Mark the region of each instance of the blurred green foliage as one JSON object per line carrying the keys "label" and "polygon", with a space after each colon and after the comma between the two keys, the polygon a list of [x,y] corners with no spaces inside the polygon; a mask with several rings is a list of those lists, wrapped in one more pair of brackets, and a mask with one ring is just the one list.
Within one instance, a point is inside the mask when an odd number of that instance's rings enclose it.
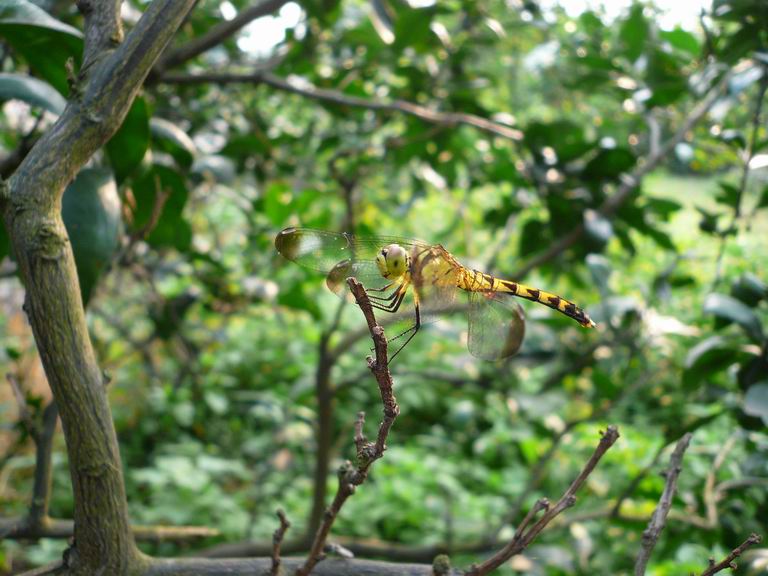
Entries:
{"label": "blurred green foliage", "polygon": [[[444,245],[468,265],[507,277],[575,228],[584,227],[579,240],[526,275],[524,280],[583,304],[599,326],[592,333],[542,307],[526,306],[527,334],[521,354],[506,363],[480,363],[465,351],[466,321],[447,317],[418,335],[394,364],[401,413],[388,442],[390,449],[340,515],[333,534],[410,545],[477,542],[496,532],[504,539],[536,497],[560,495],[590,455],[600,428],[617,423],[623,436],[596,470],[564,524],[546,531],[509,574],[630,574],[648,518],[662,491],[668,444],[693,431],[672,513],[648,570],[658,576],[702,571],[710,556],[722,556],[754,531],[766,534],[768,511],[768,195],[766,114],[754,115],[768,83],[768,9],[762,0],[717,0],[695,30],[659,25],[660,8],[636,2],[613,21],[598,10],[571,16],[560,7],[542,8],[536,2],[455,0],[418,7],[397,0],[308,2],[283,7],[284,23],[292,11],[300,14],[270,53],[269,73],[305,88],[308,84],[372,102],[402,100],[441,111],[474,114],[521,130],[521,140],[508,139],[464,125],[430,123],[410,115],[339,103],[254,81],[222,84],[152,78],[113,140],[72,185],[87,188],[87,174],[115,174],[125,227],[121,248],[97,237],[73,244],[83,285],[96,288],[88,308],[92,337],[102,365],[111,375],[110,395],[121,447],[132,519],[139,524],[205,525],[222,530],[221,541],[270,538],[278,505],[287,511],[296,537],[308,526],[318,445],[318,363],[331,361],[331,455],[326,497],[335,491],[334,469],[352,454],[352,426],[356,412],[366,410],[370,435],[381,410],[377,389],[364,364],[370,347],[360,312],[326,291],[323,278],[279,258],[272,245],[275,232],[290,225],[417,237]],[[7,154],[47,127],[68,91],[63,62],[80,53],[82,20],[69,4],[0,0],[0,36],[4,50],[0,97],[7,101],[0,123],[0,149]],[[9,438],[0,501],[7,514],[24,513],[35,463],[11,396],[1,398],[4,434]],[[265,64],[253,27],[173,70],[185,76],[203,70],[249,71]],[[728,84],[704,121],[694,126],[612,212],[600,209],[680,129],[693,109],[726,73]],[[17,308],[0,309],[0,367],[21,376],[35,352],[28,337],[11,328]],[[44,541],[32,547],[0,542],[0,562],[40,563],[60,554],[65,542]],[[68,518],[72,509],[64,444],[57,439],[51,515]],[[223,3],[202,2],[179,32],[176,47],[202,35],[222,19]],[[159,555],[188,552],[187,547],[167,542],[146,549]],[[99,273],[85,271],[83,253],[98,247]],[[26,401],[37,414],[45,402],[40,388],[30,388]],[[6,273],[0,289],[18,294],[22,287]],[[0,260],[11,250],[0,225]],[[539,479],[531,475],[545,455],[549,459]],[[453,565],[467,565],[478,557],[458,555]],[[75,206],[86,230],[92,217]],[[112,260],[110,274],[102,275],[104,258]],[[225,3],[241,11],[248,2]]]}

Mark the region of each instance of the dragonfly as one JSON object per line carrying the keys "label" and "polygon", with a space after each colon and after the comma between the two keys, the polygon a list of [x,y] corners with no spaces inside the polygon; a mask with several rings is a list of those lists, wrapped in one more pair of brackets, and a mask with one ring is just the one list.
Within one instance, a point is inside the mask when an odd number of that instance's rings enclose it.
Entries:
{"label": "dragonfly", "polygon": [[354,277],[363,284],[374,308],[390,313],[398,312],[409,294],[415,321],[410,328],[397,337],[406,337],[399,349],[391,356],[390,361],[414,338],[427,319],[458,306],[458,294],[465,294],[467,298],[468,333],[467,346],[473,356],[487,360],[498,360],[514,355],[521,347],[525,330],[524,315],[520,306],[511,297],[521,298],[547,306],[574,320],[587,329],[595,327],[595,323],[584,310],[572,302],[555,294],[514,281],[501,279],[463,265],[441,245],[397,237],[381,236],[363,236],[306,228],[288,227],[276,235],[275,244],[277,251],[287,259],[325,274],[327,287],[342,298],[347,294],[346,278]]}

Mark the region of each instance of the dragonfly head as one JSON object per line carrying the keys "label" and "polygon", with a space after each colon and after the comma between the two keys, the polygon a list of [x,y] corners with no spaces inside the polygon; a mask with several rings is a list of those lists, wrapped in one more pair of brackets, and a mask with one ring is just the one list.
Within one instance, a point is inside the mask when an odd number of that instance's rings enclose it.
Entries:
{"label": "dragonfly head", "polygon": [[376,263],[379,271],[384,278],[393,279],[401,277],[408,271],[410,262],[410,257],[408,253],[404,248],[397,244],[391,244],[381,249],[376,257]]}

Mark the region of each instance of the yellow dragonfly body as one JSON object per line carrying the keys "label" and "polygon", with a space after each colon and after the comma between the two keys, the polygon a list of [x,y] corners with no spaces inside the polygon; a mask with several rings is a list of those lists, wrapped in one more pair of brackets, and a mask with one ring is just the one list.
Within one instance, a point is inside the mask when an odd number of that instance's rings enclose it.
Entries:
{"label": "yellow dragonfly body", "polygon": [[348,234],[301,228],[287,228],[278,234],[275,240],[276,249],[288,259],[325,273],[327,286],[337,294],[344,295],[346,278],[353,276],[364,284],[374,307],[389,312],[397,312],[408,293],[412,295],[415,324],[407,331],[408,337],[393,357],[415,336],[422,324],[424,315],[441,313],[454,306],[457,292],[465,292],[469,299],[468,315],[469,321],[468,349],[477,357],[494,360],[511,356],[520,348],[524,334],[524,317],[519,305],[505,298],[509,295],[537,302],[554,309],[589,328],[596,326],[586,312],[571,302],[554,294],[516,282],[500,279],[480,271],[467,268],[442,246],[407,239],[381,236],[357,237]]}

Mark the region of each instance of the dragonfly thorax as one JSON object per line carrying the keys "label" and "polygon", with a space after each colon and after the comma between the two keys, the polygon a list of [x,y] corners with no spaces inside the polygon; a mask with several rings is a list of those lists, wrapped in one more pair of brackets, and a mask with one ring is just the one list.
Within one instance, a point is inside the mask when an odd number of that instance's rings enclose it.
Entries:
{"label": "dragonfly thorax", "polygon": [[384,278],[393,279],[401,277],[408,271],[410,264],[410,256],[404,248],[397,244],[391,244],[381,249],[376,257],[376,264],[380,273]]}

